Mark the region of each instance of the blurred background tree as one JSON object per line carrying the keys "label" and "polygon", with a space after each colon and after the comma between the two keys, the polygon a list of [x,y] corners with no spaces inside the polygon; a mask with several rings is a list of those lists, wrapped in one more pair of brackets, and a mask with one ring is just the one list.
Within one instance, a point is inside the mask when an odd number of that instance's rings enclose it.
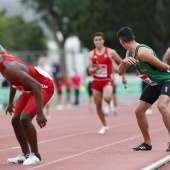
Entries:
{"label": "blurred background tree", "polygon": [[32,0],[26,1],[28,0],[22,0],[23,4],[24,4],[31,7],[32,8],[38,13],[40,14],[41,18],[46,24],[51,31],[54,39],[58,47],[59,56],[60,56],[61,71],[64,75],[66,70],[65,54],[64,47],[66,39],[70,36],[73,35],[73,23],[77,17],[78,13],[76,12],[79,10],[77,10],[81,4],[79,0],[74,0],[70,1],[66,0],[44,0],[38,1]]}
{"label": "blurred background tree", "polygon": [[146,1],[138,0],[139,1],[134,0],[130,0],[126,1],[122,0],[107,0],[107,4],[105,0],[92,1],[94,0],[86,0],[81,3],[81,7],[77,18],[75,22],[73,22],[75,28],[75,32],[82,42],[84,46],[91,50],[93,47],[93,33],[100,31],[104,32],[105,36],[105,45],[112,48],[116,49],[123,59],[125,55],[125,50],[121,47],[118,39],[116,35],[117,31],[122,27],[126,26],[131,27],[133,31],[137,41],[148,45],[152,47],[156,52],[159,56],[161,58],[167,47],[170,46],[170,24],[168,24],[170,15],[170,0],[144,0]]}
{"label": "blurred background tree", "polygon": [[154,40],[157,39],[164,41],[163,44],[164,47],[163,52],[170,45],[170,41],[169,37],[170,35],[168,22],[168,16],[170,16],[170,1],[166,0],[148,0],[144,1],[140,0],[136,1],[137,0],[130,0],[126,1],[122,0],[116,1],[118,0],[108,0],[107,3],[103,0],[94,1],[92,0],[87,0],[82,2],[78,17],[74,23],[75,28],[78,36],[81,40],[85,46],[92,50],[93,46],[92,39],[94,33],[98,31],[103,31],[105,34],[106,45],[115,48],[121,53],[122,49],[119,44],[118,40],[116,36],[117,31],[122,27],[127,26],[132,28],[138,42],[147,44],[154,48],[157,47],[157,42]]}
{"label": "blurred background tree", "polygon": [[39,50],[39,51],[43,50],[47,50],[47,40],[48,40],[46,35],[43,31],[41,27],[38,25],[36,21],[30,22],[25,22],[20,16],[8,17],[6,16],[4,11],[3,10],[0,14],[0,31],[1,43],[6,49],[10,49],[12,51],[29,51]]}
{"label": "blurred background tree", "polygon": [[[170,47],[170,26],[169,22],[170,12],[170,0],[144,0],[146,1],[138,0],[139,1],[133,0],[107,0],[107,2],[103,0],[72,0],[71,2],[67,0],[43,0],[39,1],[31,0],[20,0],[24,5],[34,10],[39,16],[39,20],[44,21],[48,27],[58,47],[62,71],[65,72],[66,68],[64,45],[68,37],[75,35],[80,39],[82,46],[90,50],[94,49],[93,42],[93,34],[98,31],[104,32],[105,36],[105,45],[118,51],[123,59],[125,55],[125,50],[122,48],[116,35],[117,31],[122,27],[126,26],[131,27],[134,32],[136,39],[139,43],[144,43],[152,47],[161,58],[167,47]],[[4,43],[12,49],[23,50],[28,49],[30,50],[45,49],[47,45],[46,39],[41,29],[36,25],[37,21],[29,23],[25,23],[21,18],[17,17],[12,18],[8,23],[5,16],[2,13],[0,19],[1,23],[0,29],[1,43]],[[12,43],[11,39],[16,39]],[[8,27],[12,27],[12,29],[7,29]],[[10,35],[7,37],[4,35]]]}

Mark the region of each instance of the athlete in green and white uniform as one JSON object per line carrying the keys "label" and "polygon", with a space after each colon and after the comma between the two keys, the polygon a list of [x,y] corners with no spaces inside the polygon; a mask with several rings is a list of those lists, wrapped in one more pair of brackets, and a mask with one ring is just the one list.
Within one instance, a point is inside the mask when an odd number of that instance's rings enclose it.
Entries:
{"label": "athlete in green and white uniform", "polygon": [[[169,111],[167,107],[170,100],[170,70],[168,64],[162,62],[151,48],[143,44],[140,44],[135,41],[135,38],[131,29],[127,27],[124,27],[119,30],[117,34],[121,45],[127,50],[126,54],[126,58],[122,60],[122,61],[118,68],[118,74],[123,75],[130,65],[134,65],[139,74],[140,77],[149,84],[144,90],[141,95],[140,99],[135,110],[136,117],[137,119],[138,125],[142,133],[144,140],[142,144],[132,149],[136,151],[143,150],[151,150],[152,146],[149,131],[149,126],[147,118],[145,114],[146,110],[158,99],[157,105],[158,111],[162,114],[162,118],[166,128],[167,128],[170,137],[170,115]],[[170,142],[166,151],[169,152],[170,150]]]}
{"label": "athlete in green and white uniform", "polygon": [[[136,62],[135,66],[139,74],[140,78],[144,81],[145,81],[152,86],[156,85],[160,85],[165,82],[170,82],[170,72],[168,71],[164,71],[160,70],[152,65],[146,62],[142,62],[138,57],[138,51],[140,47],[144,47],[150,49],[151,49],[151,48],[144,44],[139,44],[136,48],[134,58],[135,58],[137,63]],[[154,55],[157,59],[158,57],[154,51],[153,51],[154,53]],[[129,56],[133,57],[131,52],[129,52]]]}

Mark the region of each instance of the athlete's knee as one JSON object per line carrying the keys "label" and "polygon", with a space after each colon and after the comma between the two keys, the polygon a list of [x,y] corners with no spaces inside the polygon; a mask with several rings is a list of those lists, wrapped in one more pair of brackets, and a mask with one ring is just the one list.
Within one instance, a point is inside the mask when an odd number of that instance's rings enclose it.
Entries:
{"label": "athlete's knee", "polygon": [[19,126],[20,122],[20,116],[14,114],[13,118],[11,119],[11,123],[13,127],[15,127]]}
{"label": "athlete's knee", "polygon": [[102,109],[102,105],[103,104],[99,103],[97,104],[96,105],[96,109],[98,110]]}
{"label": "athlete's knee", "polygon": [[158,102],[157,107],[158,109],[162,114],[166,112],[165,111],[167,110],[166,104],[162,102]]}
{"label": "athlete's knee", "polygon": [[135,111],[136,117],[141,118],[139,117],[143,117],[144,113],[145,112],[141,112],[143,111],[139,108],[136,108]]}
{"label": "athlete's knee", "polygon": [[110,102],[112,98],[109,96],[104,96],[103,98],[105,102],[110,103]]}
{"label": "athlete's knee", "polygon": [[20,118],[21,123],[23,127],[29,126],[32,120],[32,118],[30,114],[26,112],[23,112]]}

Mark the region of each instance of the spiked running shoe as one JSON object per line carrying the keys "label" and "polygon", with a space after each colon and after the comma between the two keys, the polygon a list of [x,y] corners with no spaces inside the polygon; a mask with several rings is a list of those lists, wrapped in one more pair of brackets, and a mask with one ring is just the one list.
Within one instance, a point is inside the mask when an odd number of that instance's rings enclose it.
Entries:
{"label": "spiked running shoe", "polygon": [[21,164],[28,158],[29,154],[25,155],[22,153],[22,154],[14,158],[9,158],[8,157],[7,162],[17,164]]}
{"label": "spiked running shoe", "polygon": [[41,159],[40,155],[35,155],[35,153],[30,153],[28,158],[23,162],[23,165],[34,165],[41,161]]}
{"label": "spiked running shoe", "polygon": [[131,148],[135,151],[140,151],[151,150],[152,148],[153,147],[147,144],[146,143],[145,141],[144,143],[143,143],[138,146],[134,148]]}

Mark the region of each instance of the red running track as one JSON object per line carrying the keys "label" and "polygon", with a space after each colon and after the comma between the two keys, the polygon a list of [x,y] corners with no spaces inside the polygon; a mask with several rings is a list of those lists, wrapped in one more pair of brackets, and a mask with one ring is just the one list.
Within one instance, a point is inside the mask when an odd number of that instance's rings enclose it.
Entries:
{"label": "red running track", "polygon": [[[51,113],[52,117],[49,119],[46,128],[40,129],[34,119],[34,123],[37,129],[39,150],[43,159],[39,164],[32,166],[25,166],[21,164],[10,164],[6,162],[7,158],[19,155],[21,151],[14,135],[12,127],[10,122],[11,116],[1,115],[0,116],[0,170],[44,170],[50,169],[53,170],[139,170],[169,155],[166,151],[167,143],[169,139],[167,131],[164,126],[161,116],[154,105],[153,109],[154,111],[153,115],[148,115],[148,119],[150,124],[150,131],[152,140],[153,150],[151,151],[134,152],[131,148],[138,145],[143,142],[143,139],[137,124],[134,112],[135,105],[119,105],[118,110],[118,115],[116,116],[110,115],[106,118],[108,123],[109,129],[106,134],[101,135],[96,132],[102,127],[95,111],[91,113],[88,108],[61,110],[52,110]],[[166,168],[170,169],[170,165],[169,164],[161,168]]]}

